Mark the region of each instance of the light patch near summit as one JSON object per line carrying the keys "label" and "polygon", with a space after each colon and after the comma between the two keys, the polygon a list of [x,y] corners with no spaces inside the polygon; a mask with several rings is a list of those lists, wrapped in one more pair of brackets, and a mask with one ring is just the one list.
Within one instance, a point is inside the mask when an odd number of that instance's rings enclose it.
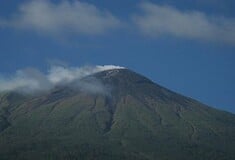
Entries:
{"label": "light patch near summit", "polygon": [[118,73],[119,73],[119,70],[117,69],[113,70],[111,70],[107,71],[106,76],[105,74],[105,78],[108,78],[114,76]]}

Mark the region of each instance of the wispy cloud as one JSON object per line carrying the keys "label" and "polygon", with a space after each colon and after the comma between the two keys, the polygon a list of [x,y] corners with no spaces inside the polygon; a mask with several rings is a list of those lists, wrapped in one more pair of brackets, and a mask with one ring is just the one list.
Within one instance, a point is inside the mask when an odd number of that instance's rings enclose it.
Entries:
{"label": "wispy cloud", "polygon": [[65,33],[93,35],[101,34],[106,32],[109,30],[120,26],[120,21],[108,11],[99,9],[95,6],[91,4],[85,2],[81,2],[77,0],[71,1],[64,1],[57,3],[53,3],[50,1],[42,0],[38,1],[34,0],[23,4],[19,7],[19,11],[10,19],[4,19],[0,20],[0,26],[11,27],[19,29],[34,30],[34,31],[52,34],[61,34]]}
{"label": "wispy cloud", "polygon": [[123,67],[111,65],[106,65],[102,66],[98,66],[92,67],[92,66],[76,67],[69,67],[69,68],[54,66],[50,69],[47,76],[50,82],[51,82],[54,84],[58,84],[69,83],[77,79],[79,79],[86,76],[99,72],[107,70],[116,69],[123,69]]}
{"label": "wispy cloud", "polygon": [[215,16],[210,16],[202,12],[196,11],[181,11],[173,7],[169,6],[163,6],[155,4],[148,2],[140,3],[141,13],[137,14],[132,17],[135,25],[137,25],[140,30],[145,34],[149,36],[156,37],[163,35],[167,35],[184,38],[206,40],[223,42],[235,45],[235,19]]}
{"label": "wispy cloud", "polygon": [[16,91],[29,94],[34,93],[49,91],[56,86],[72,86],[72,87],[88,91],[94,93],[100,92],[104,92],[104,86],[98,80],[93,77],[85,81],[81,81],[82,78],[95,73],[107,70],[118,69],[123,69],[123,67],[111,65],[106,65],[102,66],[98,66],[72,67],[52,66],[46,74],[43,73],[36,69],[32,68],[25,69],[17,71],[14,75],[6,77],[0,77],[0,92],[11,91]]}
{"label": "wispy cloud", "polygon": [[[139,4],[140,10],[135,14],[132,17],[128,22],[121,22],[119,18],[115,16],[110,12],[104,9],[98,9],[95,5],[82,1],[76,0],[70,1],[66,0],[55,3],[49,0],[31,0],[20,5],[17,12],[16,12],[8,18],[0,18],[0,27],[15,28],[15,29],[30,30],[49,35],[99,35],[126,25],[130,28],[134,28],[136,27],[143,33],[148,36],[155,37],[163,36],[164,35],[190,39],[221,42],[233,45],[235,45],[235,18],[228,18],[216,15],[209,15],[203,12],[194,10],[180,10],[171,6],[154,4],[150,2],[144,2]],[[122,29],[126,29],[127,27],[121,27]]]}

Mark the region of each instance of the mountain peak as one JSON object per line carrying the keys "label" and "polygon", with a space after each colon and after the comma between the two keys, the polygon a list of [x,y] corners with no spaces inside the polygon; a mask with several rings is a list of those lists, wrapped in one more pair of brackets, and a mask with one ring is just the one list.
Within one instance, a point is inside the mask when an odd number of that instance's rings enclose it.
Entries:
{"label": "mountain peak", "polygon": [[[49,93],[38,96],[26,98],[17,96],[11,96],[0,98],[0,159],[61,159],[103,159],[122,159],[127,160],[131,159],[140,160],[170,159],[168,160],[182,159],[199,160],[197,159],[220,160],[222,159],[227,160],[235,159],[235,115],[214,109],[196,101],[173,92],[153,82],[147,78],[126,68],[109,67],[102,71],[94,73],[79,80],[79,87],[84,89],[76,90],[72,83],[70,88],[63,87],[54,90]],[[104,94],[103,88],[110,88],[110,94]],[[85,92],[89,90],[94,93]]]}
{"label": "mountain peak", "polygon": [[112,69],[99,72],[92,75],[100,79],[104,80],[108,80],[108,79],[116,81],[123,81],[123,83],[134,82],[138,82],[136,83],[143,81],[151,83],[153,83],[152,81],[142,75],[135,72],[129,69],[125,68],[121,68],[117,69]]}

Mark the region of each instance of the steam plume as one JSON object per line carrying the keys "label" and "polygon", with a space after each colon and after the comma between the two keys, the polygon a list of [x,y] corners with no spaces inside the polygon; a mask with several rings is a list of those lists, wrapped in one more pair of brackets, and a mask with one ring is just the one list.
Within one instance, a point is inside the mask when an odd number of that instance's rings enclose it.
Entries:
{"label": "steam plume", "polygon": [[102,84],[96,80],[89,82],[84,83],[79,81],[82,78],[95,73],[107,70],[118,69],[124,69],[124,67],[117,66],[111,65],[106,65],[102,66],[98,66],[92,67],[93,66],[77,67],[71,67],[53,66],[46,72],[48,73],[44,73],[34,68],[29,68],[16,71],[16,73],[12,76],[4,77],[0,77],[0,92],[15,91],[16,91],[29,94],[32,93],[48,91],[57,86],[61,85],[65,86],[67,85],[71,85],[72,82],[76,81],[76,85],[80,87],[82,89],[92,92],[102,92],[103,88],[104,88]]}

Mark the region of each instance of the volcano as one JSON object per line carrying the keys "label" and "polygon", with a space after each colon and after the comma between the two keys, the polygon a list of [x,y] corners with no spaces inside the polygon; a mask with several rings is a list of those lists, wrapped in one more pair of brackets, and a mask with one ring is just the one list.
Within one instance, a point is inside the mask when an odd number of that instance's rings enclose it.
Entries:
{"label": "volcano", "polygon": [[[54,160],[169,160],[230,160],[235,159],[235,115],[227,112],[218,110],[203,104],[195,100],[171,91],[153,82],[147,78],[132,71],[127,69],[113,69],[100,72],[84,77],[79,80],[79,86],[75,82],[68,86],[58,86],[48,92],[36,95],[29,95],[16,92],[1,93],[0,98],[0,160],[29,160],[33,159]],[[89,87],[96,92],[89,92]],[[96,83],[103,87],[97,87]]]}

